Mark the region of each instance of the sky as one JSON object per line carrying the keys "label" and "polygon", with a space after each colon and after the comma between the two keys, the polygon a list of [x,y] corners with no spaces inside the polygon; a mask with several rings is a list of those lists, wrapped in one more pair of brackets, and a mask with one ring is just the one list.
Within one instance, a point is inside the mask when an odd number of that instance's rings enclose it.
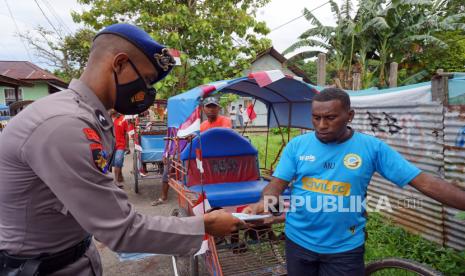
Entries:
{"label": "sky", "polygon": [[[55,27],[64,30],[66,34],[74,32],[81,26],[73,22],[71,15],[71,11],[80,11],[84,9],[76,0],[0,0],[0,60],[28,60],[33,62],[42,67],[47,67],[47,65],[40,61],[35,55],[31,47],[21,41],[17,35],[18,31],[22,33],[31,32],[33,35],[34,29],[38,26],[42,26],[49,30],[54,31],[41,11],[41,8]],[[266,22],[268,26],[272,31],[266,36],[272,40],[273,45],[279,52],[283,51],[294,42],[302,32],[311,27],[310,23],[302,17],[288,24],[285,24],[295,18],[301,16],[304,8],[311,10],[327,2],[326,0],[273,0],[268,4],[257,12],[257,19]],[[334,25],[334,19],[330,10],[329,4],[326,4],[315,11],[317,18],[324,24]],[[286,25],[274,30],[272,30],[284,24]],[[13,15],[14,21],[10,14],[10,9]]]}

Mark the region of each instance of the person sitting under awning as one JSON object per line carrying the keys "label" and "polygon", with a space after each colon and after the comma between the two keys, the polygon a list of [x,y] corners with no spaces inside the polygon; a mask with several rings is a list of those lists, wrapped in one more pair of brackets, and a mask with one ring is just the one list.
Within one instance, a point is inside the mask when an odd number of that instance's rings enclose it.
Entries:
{"label": "person sitting under awning", "polygon": [[219,115],[219,111],[222,109],[217,98],[215,97],[209,97],[204,99],[203,105],[203,109],[208,119],[201,123],[200,127],[200,131],[203,132],[211,128],[220,127],[228,128],[232,128],[231,119],[225,116]]}

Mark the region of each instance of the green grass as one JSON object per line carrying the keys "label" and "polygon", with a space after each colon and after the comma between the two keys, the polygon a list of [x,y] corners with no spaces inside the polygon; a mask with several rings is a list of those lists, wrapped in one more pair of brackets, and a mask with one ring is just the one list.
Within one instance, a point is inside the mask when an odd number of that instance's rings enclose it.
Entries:
{"label": "green grass", "polygon": [[[270,168],[271,163],[275,160],[280,148],[283,143],[281,135],[276,129],[272,129],[269,134],[268,149],[266,168]],[[259,153],[259,157],[260,167],[263,168],[265,167],[265,159],[266,137],[266,133],[261,133],[259,134],[250,134],[249,137],[253,145],[258,149]],[[291,139],[296,136],[300,135],[300,130],[296,129],[291,129]],[[287,130],[284,134],[284,140],[287,144]]]}
{"label": "green grass", "polygon": [[399,227],[394,225],[390,220],[378,214],[370,213],[367,225],[368,237],[366,244],[365,262],[367,262],[381,259],[389,257],[397,257],[409,259],[426,264],[447,275],[464,275],[465,271],[465,252],[458,252],[452,249],[442,247],[421,237],[421,236],[412,234]]}

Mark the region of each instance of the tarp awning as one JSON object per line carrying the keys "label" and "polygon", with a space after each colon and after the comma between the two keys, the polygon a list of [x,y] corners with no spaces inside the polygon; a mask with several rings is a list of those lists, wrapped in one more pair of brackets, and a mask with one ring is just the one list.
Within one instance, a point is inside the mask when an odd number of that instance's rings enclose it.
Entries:
{"label": "tarp awning", "polygon": [[2,104],[0,104],[0,111],[8,111],[9,109],[10,108],[6,105]]}
{"label": "tarp awning", "polygon": [[[276,70],[274,71],[260,72],[251,74],[247,77],[243,77],[230,80],[219,81],[197,87],[186,92],[168,99],[168,127],[180,128],[184,124],[193,125],[198,119],[199,107],[203,98],[219,93],[230,93],[247,97],[252,97],[262,102],[267,106],[268,112],[268,127],[288,126],[300,128],[312,128],[311,117],[311,104],[313,96],[318,92],[316,89],[299,79],[291,76],[287,76]],[[264,82],[263,75],[267,76],[268,73],[271,79]]]}

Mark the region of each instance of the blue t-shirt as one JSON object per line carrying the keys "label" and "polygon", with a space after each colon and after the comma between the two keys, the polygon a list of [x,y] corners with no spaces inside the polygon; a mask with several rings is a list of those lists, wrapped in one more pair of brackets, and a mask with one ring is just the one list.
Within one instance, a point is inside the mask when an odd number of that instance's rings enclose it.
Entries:
{"label": "blue t-shirt", "polygon": [[312,251],[325,254],[349,251],[363,244],[365,237],[364,230],[366,222],[364,215],[365,209],[361,207],[367,193],[367,188],[373,174],[377,172],[402,188],[422,172],[406,160],[382,141],[374,137],[357,132],[349,139],[342,143],[322,143],[312,132],[292,139],[284,150],[273,176],[286,181],[294,180],[291,195],[291,210],[287,213],[285,230],[286,236],[296,243]]}

